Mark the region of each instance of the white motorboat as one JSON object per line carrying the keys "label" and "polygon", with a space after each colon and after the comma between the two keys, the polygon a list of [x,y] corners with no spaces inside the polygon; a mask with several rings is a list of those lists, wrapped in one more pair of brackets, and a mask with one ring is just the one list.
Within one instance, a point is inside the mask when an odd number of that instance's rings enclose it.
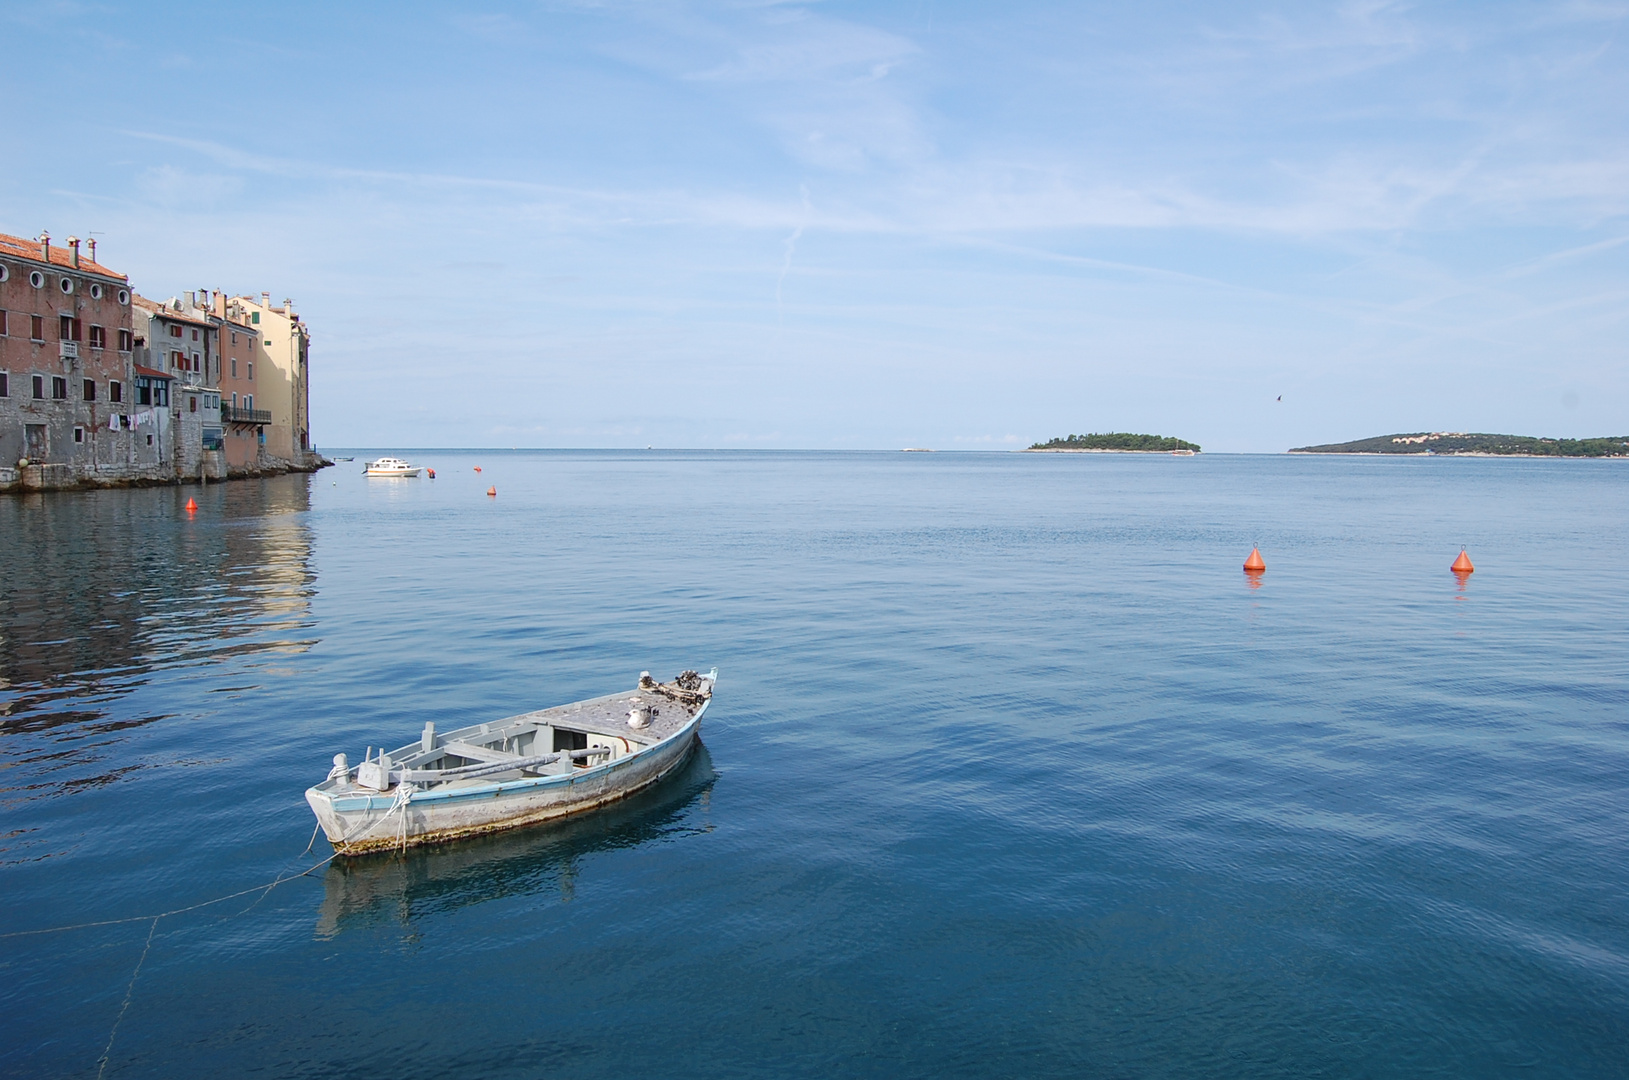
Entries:
{"label": "white motorboat", "polygon": [[711,700],[717,669],[703,675],[688,670],[669,683],[654,682],[646,671],[633,691],[535,711],[440,734],[427,722],[418,741],[375,756],[370,746],[359,765],[351,768],[344,754],[336,755],[328,779],[306,791],[306,798],[337,854],[349,855],[453,839],[547,821],[605,805],[653,785],[684,764],[697,744],[701,719]]}
{"label": "white motorboat", "polygon": [[370,476],[417,477],[420,471],[420,467],[414,466],[402,459],[391,457],[383,457],[365,464],[364,474]]}

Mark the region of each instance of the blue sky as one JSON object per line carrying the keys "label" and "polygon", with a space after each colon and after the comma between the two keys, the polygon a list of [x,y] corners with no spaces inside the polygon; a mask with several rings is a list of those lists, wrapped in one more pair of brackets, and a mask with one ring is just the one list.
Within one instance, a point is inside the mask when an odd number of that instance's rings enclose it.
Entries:
{"label": "blue sky", "polygon": [[1181,435],[1216,451],[1257,451],[1406,430],[1474,430],[1574,436],[1629,433],[1629,4],[977,4],[625,3],[123,6],[36,2],[0,4],[8,67],[0,232],[97,235],[102,259],[159,299],[199,286],[293,297],[315,332],[312,419],[321,446],[624,446],[998,449],[1070,432],[1129,430]]}

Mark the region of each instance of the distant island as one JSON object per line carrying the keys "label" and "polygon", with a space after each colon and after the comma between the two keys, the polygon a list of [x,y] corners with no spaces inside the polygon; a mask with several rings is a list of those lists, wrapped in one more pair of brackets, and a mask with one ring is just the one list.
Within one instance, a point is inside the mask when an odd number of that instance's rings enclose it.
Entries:
{"label": "distant island", "polygon": [[1449,432],[1431,432],[1380,436],[1351,442],[1292,448],[1289,453],[1324,454],[1374,454],[1569,457],[1591,458],[1610,457],[1629,457],[1629,436],[1576,439],[1551,439],[1500,434]]}
{"label": "distant island", "polygon": [[1080,435],[1072,434],[1063,438],[1055,438],[1045,443],[1034,443],[1027,451],[1052,452],[1131,452],[1154,453],[1197,453],[1201,449],[1199,445],[1176,438],[1156,435],[1111,432]]}

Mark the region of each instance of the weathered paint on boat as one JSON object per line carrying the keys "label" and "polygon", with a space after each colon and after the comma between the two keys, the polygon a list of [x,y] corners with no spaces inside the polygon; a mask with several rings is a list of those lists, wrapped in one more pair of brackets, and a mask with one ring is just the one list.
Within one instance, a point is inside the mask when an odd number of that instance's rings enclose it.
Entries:
{"label": "weathered paint on boat", "polygon": [[[686,722],[655,742],[567,774],[510,777],[489,782],[415,790],[409,785],[375,793],[351,784],[352,769],[336,786],[335,777],[307,790],[306,797],[325,834],[339,854],[349,856],[374,851],[445,841],[540,823],[603,806],[653,786],[682,766],[694,751],[717,674],[716,669],[705,676],[706,696]],[[554,708],[446,733],[441,739],[448,743],[530,723],[550,722],[546,730],[574,730],[553,721],[574,719],[571,710],[617,701],[623,694]],[[624,746],[639,734],[609,735],[602,721],[594,734],[600,739],[617,738]],[[390,755],[397,760],[410,759],[414,747],[412,743]]]}

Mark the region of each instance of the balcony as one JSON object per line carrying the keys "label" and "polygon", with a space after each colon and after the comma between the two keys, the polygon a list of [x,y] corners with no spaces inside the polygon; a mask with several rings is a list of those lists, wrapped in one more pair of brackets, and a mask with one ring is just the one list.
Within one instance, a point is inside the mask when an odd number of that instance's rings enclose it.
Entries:
{"label": "balcony", "polygon": [[71,341],[60,341],[60,357],[66,359],[75,359],[79,358],[79,346],[77,342]]}
{"label": "balcony", "polygon": [[272,416],[269,410],[242,408],[223,403],[221,407],[221,418],[223,423],[250,424],[265,425],[272,423]]}

